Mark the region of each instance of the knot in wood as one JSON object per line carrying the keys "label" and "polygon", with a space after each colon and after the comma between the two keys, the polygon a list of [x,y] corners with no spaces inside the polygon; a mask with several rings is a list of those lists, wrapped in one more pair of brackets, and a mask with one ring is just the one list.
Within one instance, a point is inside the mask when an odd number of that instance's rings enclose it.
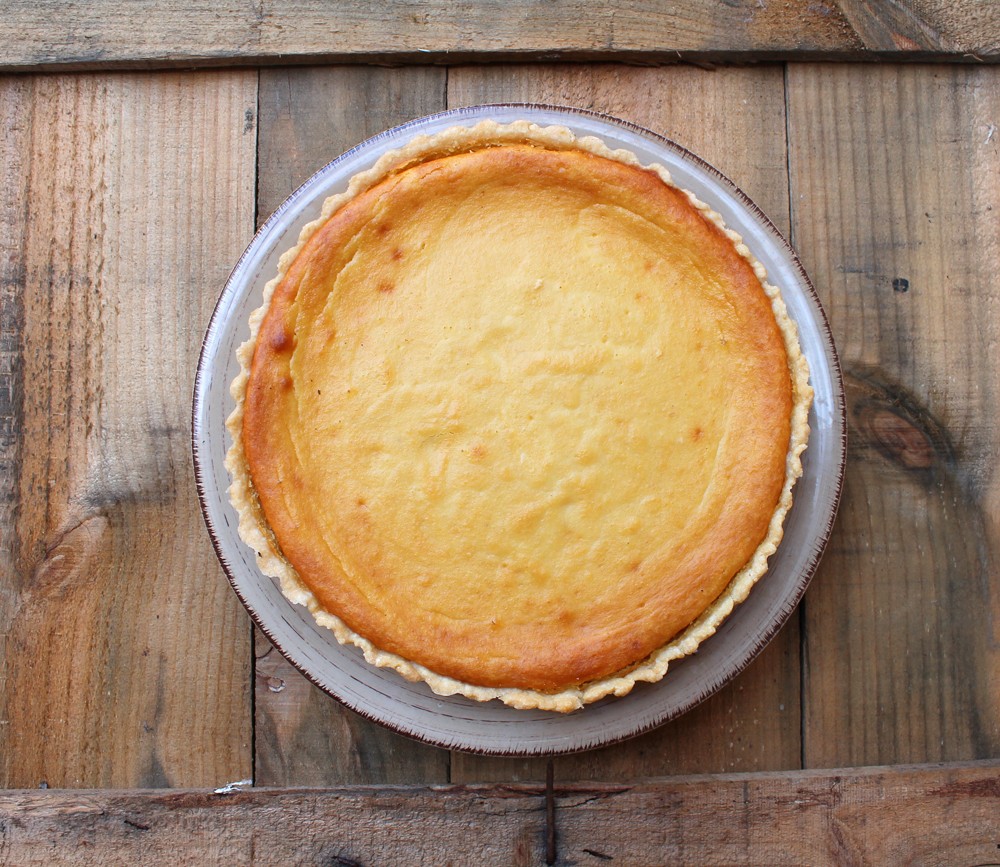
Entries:
{"label": "knot in wood", "polygon": [[865,407],[860,414],[859,420],[862,431],[885,456],[907,469],[928,469],[937,462],[937,453],[929,436],[910,420],[885,407]]}

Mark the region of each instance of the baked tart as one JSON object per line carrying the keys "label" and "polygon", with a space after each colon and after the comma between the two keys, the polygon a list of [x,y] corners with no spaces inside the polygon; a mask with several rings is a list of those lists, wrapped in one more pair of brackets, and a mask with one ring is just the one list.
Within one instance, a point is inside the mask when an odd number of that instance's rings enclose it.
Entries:
{"label": "baked tart", "polygon": [[559,127],[485,122],[415,139],[352,180],[284,256],[240,350],[228,465],[242,538],[257,551],[259,567],[344,643],[358,645],[369,662],[426,683],[437,693],[563,712],[663,677],[670,661],[694,652],[759,580],[779,542],[806,444],[811,396],[807,366],[781,297],[744,243],[706,205],[672,183],[666,170]]}

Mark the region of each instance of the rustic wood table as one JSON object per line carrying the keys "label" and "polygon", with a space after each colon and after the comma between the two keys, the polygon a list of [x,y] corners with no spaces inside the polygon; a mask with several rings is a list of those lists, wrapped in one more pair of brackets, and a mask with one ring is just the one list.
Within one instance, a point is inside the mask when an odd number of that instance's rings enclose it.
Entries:
{"label": "rustic wood table", "polygon": [[[366,0],[199,4],[195,2],[51,4],[10,0],[0,11],[0,778],[0,858],[6,864],[90,863],[557,864],[994,864],[1000,862],[1000,371],[1000,69],[1000,5],[919,0],[756,0],[610,3]],[[610,113],[671,137],[708,159],[742,186],[796,246],[826,308],[844,366],[851,440],[841,510],[825,559],[796,615],[746,672],[690,714],[627,743],[553,760],[484,758],[425,746],[368,723],[313,688],[254,629],[217,563],[198,508],[190,454],[192,377],[208,319],[231,267],[263,219],[309,174],[363,138],[408,119],[454,106],[503,100],[568,104]]]}

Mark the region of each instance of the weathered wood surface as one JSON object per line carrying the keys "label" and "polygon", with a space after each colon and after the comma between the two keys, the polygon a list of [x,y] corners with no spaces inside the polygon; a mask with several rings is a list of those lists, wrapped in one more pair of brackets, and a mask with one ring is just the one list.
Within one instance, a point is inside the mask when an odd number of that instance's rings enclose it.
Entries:
{"label": "weathered wood surface", "polygon": [[[580,106],[626,119],[665,135],[692,149],[735,179],[785,233],[788,229],[788,194],[785,140],[783,67],[777,66],[707,71],[691,67],[639,68],[610,65],[463,66],[448,71],[448,107],[495,102],[539,102]],[[670,773],[705,773],[797,768],[800,761],[799,640],[797,620],[786,626],[763,655],[734,683],[690,714],[639,739],[602,750],[557,759],[557,779],[625,780]],[[543,777],[545,760],[495,759],[456,754],[452,762],[452,781],[527,779]]]}
{"label": "weathered wood surface", "polygon": [[571,103],[627,117],[680,140],[730,174],[791,235],[827,306],[847,372],[853,437],[842,513],[827,557],[797,619],[731,687],[684,719],[632,742],[557,762],[556,779],[634,780],[652,775],[962,759],[1000,755],[1000,581],[996,566],[1000,533],[996,279],[1000,266],[1000,70],[967,66],[790,66],[716,70],[562,65],[387,69],[355,67],[261,71],[258,174],[254,177],[259,73],[7,77],[0,84],[0,599],[0,786],[205,786],[252,776],[251,689],[256,689],[256,780],[279,785],[542,779],[544,762],[473,758],[427,748],[367,724],[321,695],[258,639],[254,671],[247,621],[216,565],[195,502],[188,447],[190,386],[200,339],[226,274],[261,218],[313,171],[360,139],[404,119],[467,102],[517,99]]}
{"label": "weathered wood surface", "polygon": [[448,63],[471,60],[622,60],[640,62],[673,62],[679,59],[764,59],[803,57],[994,60],[1000,55],[1000,7],[988,2],[941,3],[937,0],[826,0],[787,0],[781,4],[747,0],[685,0],[668,4],[645,0],[621,0],[606,4],[559,0],[539,4],[533,0],[451,2],[447,0],[347,0],[333,4],[315,0],[275,0],[252,4],[229,1],[215,3],[100,0],[64,5],[11,0],[3,5],[4,28],[0,31],[0,70],[42,70],[60,67],[79,69],[244,64],[275,64],[359,61]]}
{"label": "weathered wood surface", "polygon": [[0,786],[200,786],[251,774],[250,633],[247,619],[223,577],[207,538],[195,496],[190,454],[190,398],[201,337],[229,267],[252,234],[256,73],[20,77],[0,79],[0,373]]}
{"label": "weathered wood surface", "polygon": [[[208,790],[160,792],[13,792],[0,795],[0,861],[25,867],[46,864],[163,865],[242,864],[329,865],[420,864],[534,865],[544,863],[546,834],[544,785],[381,787],[322,790],[256,790],[217,795]],[[575,784],[555,788],[556,864],[693,865],[996,864],[1000,842],[1000,762],[968,766],[677,778],[633,785]]]}
{"label": "weathered wood surface", "polygon": [[851,443],[844,496],[835,535],[804,603],[804,765],[831,766],[967,759],[1000,755],[1000,501],[997,346],[1000,335],[1000,235],[997,216],[1000,212],[1000,77],[997,70],[950,67],[848,67],[792,65],[788,70],[789,146],[794,240],[827,308],[846,373]]}

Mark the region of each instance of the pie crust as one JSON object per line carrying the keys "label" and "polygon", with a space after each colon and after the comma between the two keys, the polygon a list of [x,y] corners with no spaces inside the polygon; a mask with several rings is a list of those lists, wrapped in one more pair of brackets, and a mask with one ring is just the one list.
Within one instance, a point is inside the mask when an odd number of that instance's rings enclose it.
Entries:
{"label": "pie crust", "polygon": [[563,128],[486,122],[415,139],[352,179],[346,192],[332,197],[282,260],[240,350],[227,460],[241,536],[291,601],[303,605],[342,642],[360,647],[369,663],[426,683],[437,693],[563,712],[662,678],[672,660],[691,654],[747,595],[778,545],[808,436],[809,370],[779,292],[743,242],[708,206],[673,184],[666,170]]}

